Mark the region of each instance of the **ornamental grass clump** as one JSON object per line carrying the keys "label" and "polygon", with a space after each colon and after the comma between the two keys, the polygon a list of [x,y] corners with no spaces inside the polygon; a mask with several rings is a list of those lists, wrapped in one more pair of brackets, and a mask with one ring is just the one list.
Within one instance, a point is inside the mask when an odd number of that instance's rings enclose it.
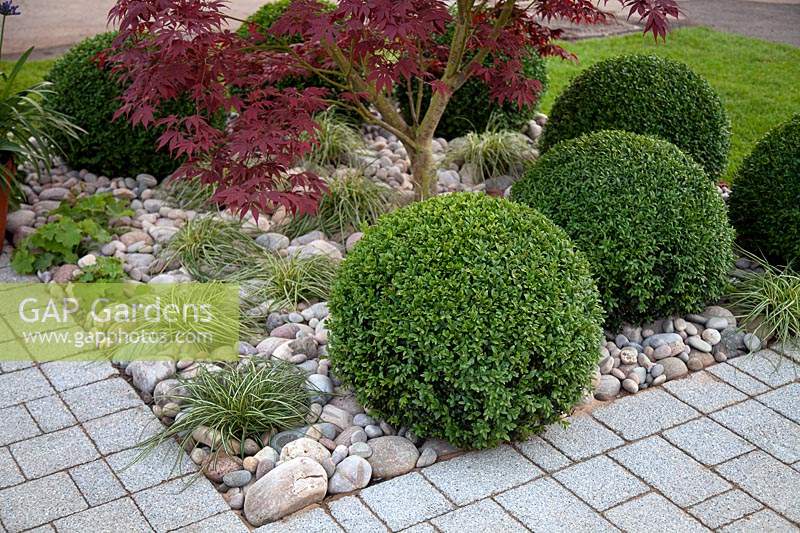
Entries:
{"label": "ornamental grass clump", "polygon": [[738,241],[747,249],[784,264],[794,263],[795,268],[800,267],[800,113],[769,132],[756,146],[739,169],[730,201],[730,218],[737,231]]}
{"label": "ornamental grass clump", "polygon": [[246,360],[237,367],[216,368],[213,372],[202,367],[195,377],[190,379],[180,379],[180,396],[169,400],[181,403],[181,409],[171,425],[162,429],[139,444],[141,451],[132,463],[138,462],[165,442],[177,438],[181,444],[176,466],[185,452],[196,447],[192,435],[195,431],[202,431],[211,441],[211,463],[220,452],[233,456],[243,453],[245,439],[251,438],[260,443],[263,434],[270,431],[282,431],[302,426],[308,413],[312,397],[319,393],[306,387],[306,374],[291,364],[277,360],[258,361]]}
{"label": "ornamental grass clump", "polygon": [[413,204],[383,216],[364,236],[339,269],[330,297],[330,356],[338,377],[352,386],[360,403],[391,424],[410,428],[418,436],[442,438],[459,447],[484,448],[528,434],[556,421],[579,401],[590,384],[601,336],[602,313],[598,304],[598,293],[583,255],[576,251],[565,233],[536,211],[499,198],[459,192]]}
{"label": "ornamental grass clump", "polygon": [[620,131],[600,131],[562,142],[544,154],[512,188],[512,199],[539,210],[562,228],[589,259],[601,293],[610,329],[625,321],[636,324],[666,316],[698,311],[724,294],[734,259],[732,249],[734,233],[727,220],[726,208],[713,183],[698,164],[672,144],[656,138]]}
{"label": "ornamental grass clump", "polygon": [[358,161],[358,153],[365,148],[365,144],[359,131],[348,119],[331,108],[314,116],[318,127],[315,134],[315,142],[311,149],[304,158],[305,165],[315,168],[335,167],[341,165],[349,165]]}
{"label": "ornamental grass clump", "polygon": [[471,165],[475,173],[475,182],[479,183],[496,176],[505,175],[519,175],[523,171],[525,164],[535,159],[535,154],[528,138],[521,133],[504,130],[490,130],[483,133],[469,133],[460,140],[453,141],[449,145],[445,160],[445,164]]}
{"label": "ornamental grass clump", "polygon": [[673,60],[650,55],[628,55],[611,58],[593,65],[577,76],[555,101],[539,144],[543,152],[552,148],[560,141],[577,137],[585,133],[601,130],[620,130],[656,136],[671,142],[699,162],[710,178],[717,178],[725,168],[730,145],[730,122],[719,97],[709,83],[684,64]]}

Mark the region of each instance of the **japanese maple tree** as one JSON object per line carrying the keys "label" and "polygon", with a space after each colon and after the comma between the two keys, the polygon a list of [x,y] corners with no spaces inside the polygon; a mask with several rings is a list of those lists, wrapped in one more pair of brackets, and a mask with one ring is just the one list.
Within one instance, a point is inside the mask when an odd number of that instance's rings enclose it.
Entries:
{"label": "japanese maple tree", "polygon": [[[186,159],[177,174],[199,176],[204,183],[217,183],[216,199],[240,214],[269,212],[280,204],[293,211],[313,211],[325,185],[315,174],[286,172],[313,146],[315,127],[313,114],[335,103],[396,135],[408,152],[417,199],[432,195],[436,182],[431,143],[439,120],[446,111],[449,99],[471,76],[485,81],[497,103],[534,104],[541,88],[538,81],[524,78],[522,64],[528,54],[572,56],[551,42],[561,34],[545,24],[558,18],[581,24],[603,23],[607,17],[591,0],[533,0],[523,3],[510,0],[457,0],[451,8],[445,0],[341,0],[332,11],[316,0],[295,0],[285,14],[269,28],[251,27],[247,38],[230,31],[225,0],[118,0],[108,18],[120,28],[114,49],[106,58],[129,84],[117,115],[125,115],[135,124],[166,126],[159,145]],[[675,0],[618,0],[657,38],[666,36],[668,17],[678,17],[679,10]],[[189,96],[199,112],[187,118],[157,113],[167,100]],[[327,86],[299,91],[280,81],[292,77],[313,75]],[[411,117],[401,115],[392,96],[395,85],[405,84]],[[219,128],[212,117],[233,111],[236,118]],[[430,99],[423,98],[423,90],[432,89]],[[443,45],[443,34],[453,36]]]}

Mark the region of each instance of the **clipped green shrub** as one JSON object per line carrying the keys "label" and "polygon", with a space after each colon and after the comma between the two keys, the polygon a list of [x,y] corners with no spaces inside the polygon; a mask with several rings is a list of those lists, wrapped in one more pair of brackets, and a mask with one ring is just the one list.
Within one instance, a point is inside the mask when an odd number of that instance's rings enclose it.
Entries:
{"label": "clipped green shrub", "polygon": [[[500,105],[492,98],[488,87],[483,81],[476,78],[470,78],[452,96],[436,130],[436,136],[452,139],[464,135],[469,132],[483,132],[492,125],[499,129],[521,131],[536,114],[539,102],[546,89],[548,83],[545,63],[543,59],[536,54],[524,62],[523,69],[526,78],[538,80],[542,83],[542,90],[533,105],[520,108],[516,103],[506,102]],[[410,105],[407,90],[404,83],[397,83],[397,97],[403,114],[407,120],[411,120]],[[427,107],[431,94],[431,88],[427,85],[423,92],[423,110]],[[486,65],[490,62],[492,58],[487,58]],[[448,33],[443,39],[449,39]]]}
{"label": "clipped green shrub", "polygon": [[739,169],[730,200],[730,217],[736,229],[741,244],[748,249],[766,254],[772,258],[786,263],[800,260],[800,113],[772,130],[758,143]]}
{"label": "clipped green shrub", "polygon": [[[264,37],[266,42],[275,42],[274,38],[267,34],[267,30],[285,13],[291,4],[293,0],[277,0],[268,2],[261,6],[256,12],[249,16],[246,20],[237,30],[237,34],[243,37],[248,37],[250,34],[250,24],[254,24],[257,28],[258,32]],[[336,4],[325,0],[319,0],[328,10],[332,10],[336,8]],[[295,36],[290,41],[296,43],[301,41],[300,36]]]}
{"label": "clipped green shrub", "polygon": [[330,295],[330,355],[338,377],[352,385],[359,401],[393,425],[409,427],[416,435],[443,438],[459,447],[484,448],[540,429],[557,420],[581,398],[596,364],[602,314],[588,264],[562,231],[536,211],[500,198],[459,192],[416,203],[386,215],[370,228],[339,269]]}
{"label": "clipped green shrub", "polygon": [[730,144],[730,123],[719,97],[706,80],[695,73],[683,63],[651,55],[629,55],[612,58],[595,64],[577,76],[567,88],[555,101],[539,144],[542,151],[548,150],[562,140],[574,138],[588,132],[602,130],[622,130],[660,137],[673,143],[700,163],[711,178],[717,178],[725,168]]}
{"label": "clipped green shrub", "polygon": [[562,142],[542,156],[512,188],[512,198],[539,210],[564,229],[590,260],[601,293],[610,328],[624,321],[635,323],[698,310],[721,296],[726,289],[728,273],[733,263],[733,231],[727,220],[725,205],[711,182],[698,164],[672,144],[656,138],[620,131],[600,131]]}
{"label": "clipped green shrub", "polygon": [[[54,94],[47,98],[46,105],[73,118],[74,122],[87,132],[76,139],[68,138],[58,139],[70,165],[76,168],[86,168],[94,172],[112,177],[149,173],[159,178],[165,177],[179,166],[180,161],[173,159],[167,150],[157,150],[157,141],[163,130],[154,128],[134,127],[123,117],[113,121],[113,115],[119,107],[119,99],[123,90],[121,85],[108,70],[101,70],[95,61],[98,54],[110,47],[117,33],[109,32],[88,38],[73,47],[54,64],[46,79],[53,83]],[[187,104],[170,106],[169,111],[178,114],[190,114],[193,108]]]}

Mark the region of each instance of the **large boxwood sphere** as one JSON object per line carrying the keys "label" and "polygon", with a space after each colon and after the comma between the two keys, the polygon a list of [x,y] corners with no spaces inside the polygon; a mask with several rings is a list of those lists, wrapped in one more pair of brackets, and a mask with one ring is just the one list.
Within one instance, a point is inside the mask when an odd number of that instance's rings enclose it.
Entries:
{"label": "large boxwood sphere", "polygon": [[685,64],[656,56],[630,55],[609,59],[596,64],[577,76],[555,102],[539,145],[544,152],[563,140],[577,137],[584,133],[606,129],[622,130],[657,136],[673,143],[700,163],[711,178],[717,178],[725,168],[730,144],[730,129],[729,120],[719,97],[706,80],[695,73]]}
{"label": "large boxwood sphere", "polygon": [[469,192],[438,197],[411,205],[384,216],[368,231],[339,269],[329,302],[332,316],[330,354],[336,374],[353,387],[359,402],[394,425],[410,427],[416,435],[443,438],[460,447],[488,447],[538,429],[555,421],[582,397],[597,362],[602,317],[596,288],[587,263],[561,230],[536,211],[509,201]]}
{"label": "large boxwood sphere", "polygon": [[771,259],[787,263],[800,260],[800,113],[772,130],[758,143],[739,169],[734,185],[730,201],[730,216],[742,245],[754,252],[765,254]]}
{"label": "large boxwood sphere", "polygon": [[657,138],[619,131],[600,131],[562,142],[543,155],[512,188],[513,199],[538,209],[563,228],[590,260],[611,327],[624,320],[635,323],[698,310],[723,295],[733,260],[732,246],[734,233],[727,220],[726,208],[714,185],[699,165],[672,144]]}
{"label": "large boxwood sphere", "polygon": [[[109,32],[86,39],[73,47],[54,64],[46,78],[53,83],[54,94],[48,97],[46,105],[73,118],[74,122],[86,131],[79,139],[61,138],[56,135],[70,165],[76,168],[86,168],[94,172],[111,176],[128,176],[149,172],[159,178],[165,177],[177,168],[181,162],[172,158],[167,150],[157,150],[158,139],[163,130],[138,126],[134,128],[124,117],[113,120],[123,88],[108,70],[101,69],[96,62],[97,55],[111,46],[116,33]],[[192,113],[192,106],[187,104],[170,106],[169,112],[188,114]]]}

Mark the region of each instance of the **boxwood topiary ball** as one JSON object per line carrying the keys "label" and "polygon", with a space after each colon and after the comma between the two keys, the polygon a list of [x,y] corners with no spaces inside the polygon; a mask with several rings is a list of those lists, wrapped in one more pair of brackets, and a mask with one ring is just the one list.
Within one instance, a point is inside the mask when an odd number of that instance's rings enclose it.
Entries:
{"label": "boxwood topiary ball", "polygon": [[673,143],[700,163],[711,178],[717,178],[725,168],[730,145],[730,123],[719,97],[706,80],[695,73],[683,63],[651,55],[627,55],[613,58],[597,63],[576,77],[563,93],[556,99],[540,142],[542,152],[548,150],[562,140],[574,138],[588,132],[606,129],[622,130],[657,136]]}
{"label": "boxwood topiary ball", "polygon": [[[116,33],[109,32],[88,38],[71,48],[66,54],[56,61],[46,78],[53,83],[54,93],[47,98],[47,106],[73,118],[74,122],[87,132],[76,139],[56,137],[65,153],[68,163],[75,168],[86,168],[94,172],[111,176],[131,176],[140,173],[150,173],[159,178],[166,177],[180,165],[180,161],[173,159],[167,149],[157,150],[158,139],[164,129],[134,127],[123,117],[113,121],[113,116],[119,107],[119,101],[123,88],[109,71],[100,68],[96,62],[96,56],[111,46]],[[194,112],[190,103],[168,106],[171,113],[188,115]]]}
{"label": "boxwood topiary ball", "polygon": [[742,245],[756,253],[765,254],[771,259],[788,263],[800,261],[800,113],[769,132],[755,147],[740,167],[734,184],[730,202],[730,216]]}
{"label": "boxwood topiary ball", "polygon": [[656,138],[620,131],[599,131],[559,143],[538,160],[512,189],[513,199],[537,209],[563,228],[589,259],[599,286],[610,328],[624,321],[635,323],[698,310],[722,296],[733,261],[732,245],[734,233],[728,222],[724,203],[701,167],[671,143]]}
{"label": "boxwood topiary ball", "polygon": [[536,211],[509,201],[470,193],[457,193],[417,203],[383,216],[364,236],[339,269],[330,298],[330,354],[337,377],[352,385],[359,402],[393,425],[409,427],[416,435],[442,438],[460,447],[481,448],[527,434],[555,421],[581,399],[597,362],[602,320],[597,291],[586,261],[561,230]]}

